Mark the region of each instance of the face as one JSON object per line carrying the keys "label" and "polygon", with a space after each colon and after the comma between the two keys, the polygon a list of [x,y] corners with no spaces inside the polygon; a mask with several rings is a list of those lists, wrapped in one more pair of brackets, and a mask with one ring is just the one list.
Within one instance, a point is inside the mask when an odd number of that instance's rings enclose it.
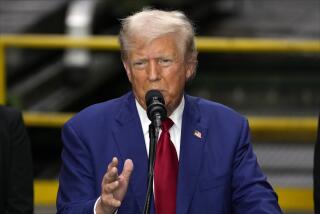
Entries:
{"label": "face", "polygon": [[128,78],[131,83],[134,95],[141,106],[146,110],[145,95],[149,90],[154,89],[158,90],[163,94],[167,110],[169,116],[179,104],[182,98],[186,80],[191,76],[194,67],[191,63],[187,63],[177,46],[175,38],[173,35],[166,35],[153,40],[150,43],[146,44],[142,41],[135,40],[134,46],[131,51],[129,51],[127,59],[124,63]]}

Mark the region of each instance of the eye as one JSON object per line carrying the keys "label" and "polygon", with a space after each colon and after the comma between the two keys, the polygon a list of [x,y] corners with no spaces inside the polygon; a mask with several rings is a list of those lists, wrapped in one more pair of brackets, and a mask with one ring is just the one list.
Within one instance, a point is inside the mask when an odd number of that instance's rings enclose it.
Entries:
{"label": "eye", "polygon": [[136,69],[144,69],[146,67],[147,63],[147,61],[145,60],[137,60],[139,61],[134,61],[133,63],[133,67]]}
{"label": "eye", "polygon": [[168,66],[172,64],[173,62],[173,60],[168,58],[160,58],[159,57],[158,62],[161,66]]}

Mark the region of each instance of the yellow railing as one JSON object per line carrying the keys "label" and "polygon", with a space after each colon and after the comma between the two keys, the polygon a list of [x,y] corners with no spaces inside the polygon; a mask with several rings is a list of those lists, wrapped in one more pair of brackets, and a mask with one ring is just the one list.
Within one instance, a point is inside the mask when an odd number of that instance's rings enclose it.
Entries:
{"label": "yellow railing", "polygon": [[[311,188],[299,187],[289,187],[285,188],[281,187],[275,187],[275,191],[277,192],[280,206],[283,210],[283,211],[288,212],[292,211],[297,212],[308,212],[312,213],[313,209],[313,191]],[[58,180],[36,180],[34,183],[35,205],[55,205],[58,187]]]}
{"label": "yellow railing", "polygon": [[[260,140],[269,141],[285,141],[308,142],[315,142],[316,138],[317,130],[317,117],[263,117],[247,116],[250,124],[253,140],[253,141],[257,142]],[[26,125],[30,127],[34,126],[41,127],[48,127],[59,128],[68,120],[75,114],[73,113],[66,113],[52,112],[48,113],[40,112],[24,112],[23,114]]]}
{"label": "yellow railing", "polygon": [[[9,47],[30,48],[49,48],[53,49],[62,48],[82,48],[106,50],[119,50],[119,44],[117,40],[117,36],[96,36],[81,38],[76,38],[60,35],[1,35],[0,38],[0,104],[5,103],[6,99],[5,65],[5,48]],[[311,53],[316,52],[320,52],[320,40],[305,41],[303,40],[257,39],[233,38],[228,39],[224,38],[198,37],[196,39],[197,48],[201,52],[270,52],[274,53],[279,52],[307,52]]]}
{"label": "yellow railing", "polygon": [[[201,52],[270,52],[274,53],[279,52],[296,52],[300,53],[307,52],[320,52],[320,40],[300,40],[278,39],[266,39],[244,38],[230,38],[208,37],[196,37],[196,41],[197,49]],[[111,50],[119,50],[119,45],[117,36],[96,36],[77,38],[60,35],[4,35],[0,36],[0,44],[5,46],[16,47],[41,48],[81,48]]]}
{"label": "yellow railing", "polygon": [[263,117],[249,116],[248,118],[251,129],[253,142],[257,142],[262,141],[266,142],[270,141],[271,142],[303,142],[314,143],[316,140],[317,134],[318,122],[316,117]]}
{"label": "yellow railing", "polygon": [[4,104],[6,100],[6,80],[5,63],[5,44],[1,42],[1,38],[0,41],[0,104]]}
{"label": "yellow railing", "polygon": [[23,116],[25,124],[30,127],[38,127],[57,128],[62,127],[62,125],[74,115],[74,113],[70,113],[52,112],[23,112]]}
{"label": "yellow railing", "polygon": [[[115,51],[119,50],[119,44],[116,36],[96,36],[81,38],[76,38],[59,35],[0,35],[0,104],[4,104],[6,100],[6,87],[5,56],[5,49],[9,47],[28,48],[48,48],[52,49],[65,48],[83,48],[104,50]],[[263,53],[267,52],[278,53],[290,52],[305,53],[320,53],[320,40],[310,40],[306,41],[302,40],[259,39],[231,38],[229,39],[221,38],[197,37],[196,40],[197,47],[200,52],[246,52]],[[252,134],[255,139],[260,137],[282,140],[287,138],[311,142],[314,141],[316,134],[316,118],[279,118],[249,117],[249,121],[252,129]],[[24,118],[28,126],[59,127],[74,114],[70,113],[54,113],[24,112]]]}

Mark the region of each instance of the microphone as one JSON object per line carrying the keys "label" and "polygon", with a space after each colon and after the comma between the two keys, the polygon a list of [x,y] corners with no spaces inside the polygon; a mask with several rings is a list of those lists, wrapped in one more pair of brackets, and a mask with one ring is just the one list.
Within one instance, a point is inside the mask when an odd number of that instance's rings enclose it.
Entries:
{"label": "microphone", "polygon": [[152,121],[155,127],[158,128],[161,126],[161,120],[164,120],[167,116],[167,111],[165,107],[165,102],[162,94],[157,90],[151,90],[146,93],[145,99],[147,107],[147,114],[148,118]]}
{"label": "microphone", "polygon": [[149,126],[149,133],[150,143],[149,150],[148,173],[148,178],[146,198],[144,208],[143,214],[149,214],[151,205],[151,197],[153,194],[153,182],[154,166],[156,155],[156,144],[158,137],[161,124],[161,120],[164,120],[167,116],[167,112],[165,106],[165,102],[163,97],[159,90],[151,90],[146,93],[145,97],[145,101],[147,106],[147,113],[148,117],[151,121],[151,124]]}

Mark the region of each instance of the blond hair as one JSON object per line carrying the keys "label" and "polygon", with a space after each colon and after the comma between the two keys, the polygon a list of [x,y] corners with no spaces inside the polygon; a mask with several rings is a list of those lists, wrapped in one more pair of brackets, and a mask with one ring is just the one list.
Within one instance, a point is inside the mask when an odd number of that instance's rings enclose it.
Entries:
{"label": "blond hair", "polygon": [[175,36],[177,45],[181,52],[188,61],[192,60],[196,61],[197,56],[197,52],[194,39],[195,35],[194,29],[192,24],[190,20],[185,16],[185,14],[179,11],[167,11],[152,9],[145,9],[140,12],[138,12],[121,20],[121,28],[119,38],[121,54],[123,60],[126,61],[128,51],[132,49],[135,38],[143,39],[146,44],[150,42],[155,39],[168,34],[172,34]]}

